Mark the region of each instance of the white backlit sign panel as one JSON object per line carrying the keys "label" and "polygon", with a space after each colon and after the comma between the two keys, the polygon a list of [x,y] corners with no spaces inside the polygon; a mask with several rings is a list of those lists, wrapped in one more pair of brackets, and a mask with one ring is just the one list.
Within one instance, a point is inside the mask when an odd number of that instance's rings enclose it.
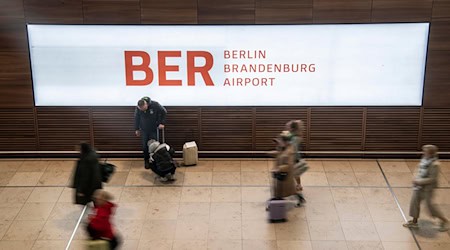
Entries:
{"label": "white backlit sign panel", "polygon": [[387,106],[420,106],[422,101],[429,23],[403,23],[399,24],[303,25],[112,25],[28,25],[35,102],[37,106],[133,106],[141,96],[149,96],[166,106]]}

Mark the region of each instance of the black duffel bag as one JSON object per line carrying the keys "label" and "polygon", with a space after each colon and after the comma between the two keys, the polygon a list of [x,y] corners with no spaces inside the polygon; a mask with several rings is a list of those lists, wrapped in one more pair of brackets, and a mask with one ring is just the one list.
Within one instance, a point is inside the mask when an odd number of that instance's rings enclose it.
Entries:
{"label": "black duffel bag", "polygon": [[99,163],[100,168],[101,172],[102,182],[107,183],[109,180],[112,174],[115,172],[116,166],[112,164],[108,163],[104,162],[106,163]]}

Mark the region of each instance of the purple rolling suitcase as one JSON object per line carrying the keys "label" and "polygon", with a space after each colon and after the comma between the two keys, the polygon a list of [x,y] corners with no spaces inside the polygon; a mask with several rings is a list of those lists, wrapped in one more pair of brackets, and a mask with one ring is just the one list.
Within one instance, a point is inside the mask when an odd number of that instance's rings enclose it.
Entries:
{"label": "purple rolling suitcase", "polygon": [[[283,222],[287,221],[287,201],[280,197],[275,197],[275,196],[277,192],[275,192],[277,190],[274,190],[274,197],[268,201],[268,208],[267,206],[268,214],[268,218],[270,222]],[[287,173],[278,172],[274,172],[273,174],[274,188],[278,186],[277,180],[278,181],[282,181],[287,175]]]}
{"label": "purple rolling suitcase", "polygon": [[268,209],[269,213],[269,221],[274,223],[275,222],[283,222],[287,221],[286,216],[287,218],[286,200],[282,199],[273,199],[269,201]]}

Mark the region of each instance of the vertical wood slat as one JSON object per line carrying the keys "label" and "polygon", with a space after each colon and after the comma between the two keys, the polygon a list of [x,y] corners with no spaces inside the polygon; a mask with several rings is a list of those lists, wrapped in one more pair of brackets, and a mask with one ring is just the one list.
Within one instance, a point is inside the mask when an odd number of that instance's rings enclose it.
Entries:
{"label": "vertical wood slat", "polygon": [[423,129],[424,109],[422,106],[420,109],[419,126],[418,134],[417,145],[417,150],[421,150],[422,144],[422,137]]}
{"label": "vertical wood slat", "polygon": [[88,111],[89,113],[89,126],[90,142],[93,144],[91,145],[95,145],[94,133],[94,129],[93,114],[92,110],[93,108],[91,107],[90,106]]}
{"label": "vertical wood slat", "polygon": [[37,108],[35,107],[33,107],[33,113],[34,125],[34,129],[36,137],[37,150],[39,150],[41,149],[40,142],[40,134],[38,128],[38,123],[37,112]]}
{"label": "vertical wood slat", "polygon": [[256,108],[252,108],[252,150],[256,150],[256,112],[257,112]]}
{"label": "vertical wood slat", "polygon": [[363,123],[362,129],[362,133],[361,150],[364,151],[365,151],[366,142],[367,120],[367,108],[365,108],[364,107],[363,112],[362,125]]}
{"label": "vertical wood slat", "polygon": [[199,149],[203,148],[203,142],[201,134],[202,136],[202,109],[200,106],[197,110],[198,114],[198,126],[199,136],[200,134],[198,141],[199,139],[198,145],[199,143],[198,147]]}
{"label": "vertical wood slat", "polygon": [[311,108],[307,108],[307,121],[305,126],[306,130],[306,141],[305,150],[310,150],[310,146],[311,130]]}

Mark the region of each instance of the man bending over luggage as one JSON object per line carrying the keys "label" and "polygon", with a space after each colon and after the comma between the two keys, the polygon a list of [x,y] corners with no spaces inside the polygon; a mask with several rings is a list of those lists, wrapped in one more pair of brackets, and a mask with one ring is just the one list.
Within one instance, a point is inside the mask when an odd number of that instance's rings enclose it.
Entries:
{"label": "man bending over luggage", "polygon": [[163,129],[167,112],[165,108],[157,102],[149,98],[151,97],[143,97],[138,101],[134,116],[135,124],[135,132],[136,136],[141,136],[142,147],[144,155],[144,165],[146,169],[150,169],[150,165],[149,161],[150,157],[148,149],[147,142],[151,139],[157,139],[157,129]]}

